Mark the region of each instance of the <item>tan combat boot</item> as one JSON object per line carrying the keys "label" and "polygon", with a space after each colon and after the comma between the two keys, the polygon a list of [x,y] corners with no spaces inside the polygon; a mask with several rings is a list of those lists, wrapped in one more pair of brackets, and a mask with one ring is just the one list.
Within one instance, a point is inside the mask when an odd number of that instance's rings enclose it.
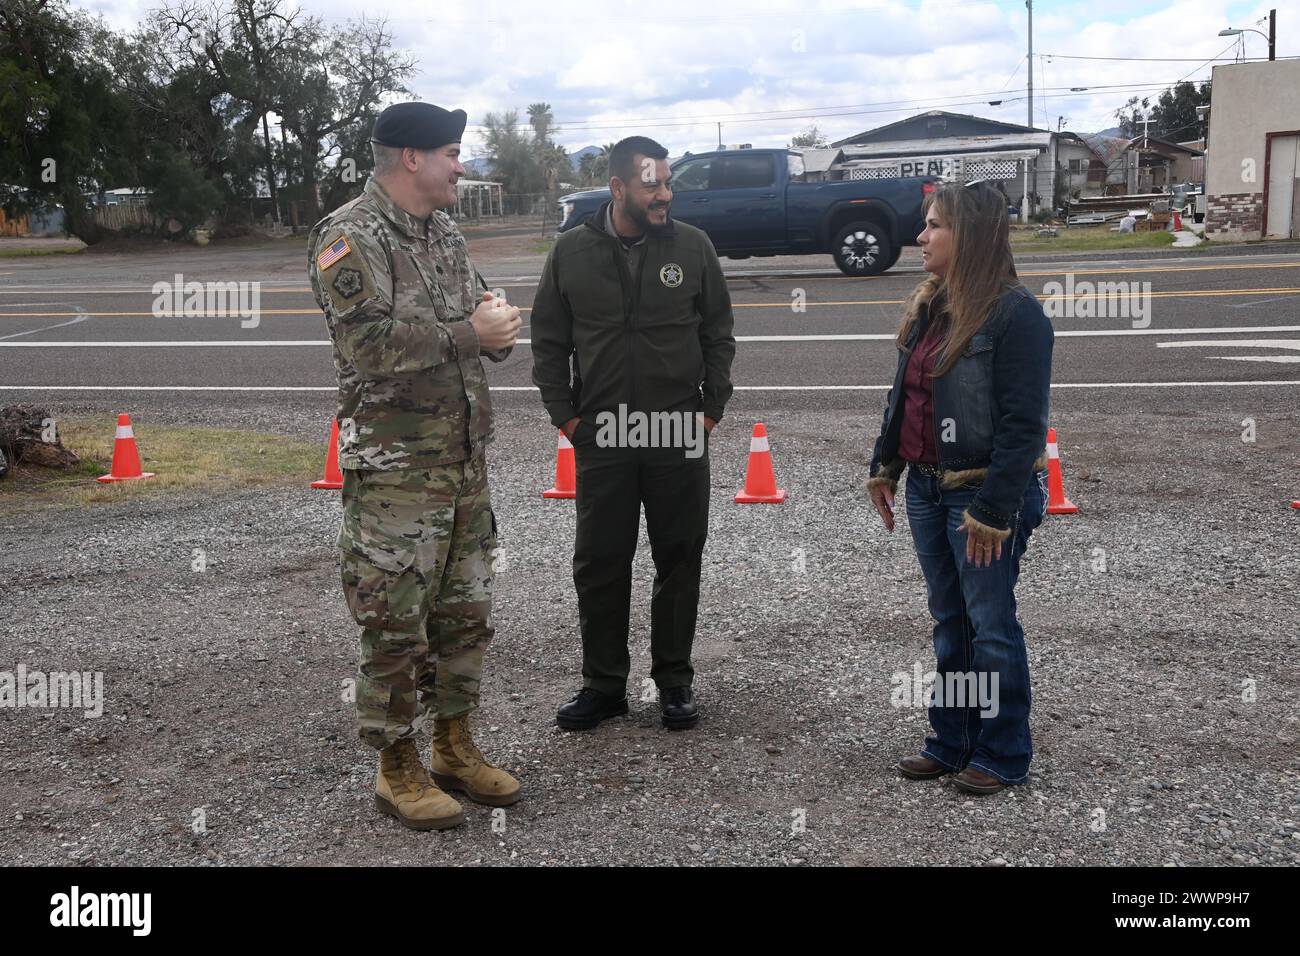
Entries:
{"label": "tan combat boot", "polygon": [[431,766],[433,780],[443,789],[461,791],[470,799],[478,803],[493,806],[508,806],[518,801],[522,796],[520,784],[509,774],[491,765],[475,745],[468,727],[468,713],[448,720],[435,719]]}
{"label": "tan combat boot", "polygon": [[433,784],[421,761],[415,742],[406,738],[380,751],[380,765],[376,781],[375,803],[379,810],[396,818],[402,825],[415,830],[446,829],[464,822],[465,816],[460,804]]}

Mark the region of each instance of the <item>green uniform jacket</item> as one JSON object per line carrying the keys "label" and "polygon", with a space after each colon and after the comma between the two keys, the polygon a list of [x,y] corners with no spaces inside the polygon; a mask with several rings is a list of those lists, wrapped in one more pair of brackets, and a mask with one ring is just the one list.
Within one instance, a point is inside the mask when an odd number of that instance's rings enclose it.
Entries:
{"label": "green uniform jacket", "polygon": [[[474,457],[492,437],[491,405],[477,335],[468,320],[487,286],[471,264],[464,239],[450,217],[438,210],[422,222],[399,207],[374,179],[370,179],[361,196],[329,214],[314,227],[308,242],[309,274],[316,301],[325,313],[338,380],[337,416],[340,424],[340,461],[342,468],[383,471],[448,464]],[[482,353],[497,362],[509,351]]]}
{"label": "green uniform jacket", "polygon": [[604,207],[587,223],[559,236],[546,262],[533,305],[530,323],[534,364],[532,376],[553,423],[559,427],[575,416],[591,422],[597,414],[625,404],[629,411],[701,410],[705,416],[719,421],[731,394],[730,369],[735,354],[734,321],[729,293],[715,250],[703,230],[672,220],[663,234],[647,234],[638,275],[632,275],[620,239],[604,230]]}

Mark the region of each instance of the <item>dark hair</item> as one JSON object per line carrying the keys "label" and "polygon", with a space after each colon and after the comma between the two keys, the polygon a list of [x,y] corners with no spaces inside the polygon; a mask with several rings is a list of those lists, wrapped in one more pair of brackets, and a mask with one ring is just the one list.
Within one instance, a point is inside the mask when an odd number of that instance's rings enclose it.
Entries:
{"label": "dark hair", "polygon": [[610,152],[608,159],[608,171],[610,176],[615,176],[625,182],[632,180],[637,172],[634,161],[635,156],[639,154],[654,160],[662,160],[667,158],[668,154],[667,150],[654,140],[643,136],[630,136],[619,141]]}

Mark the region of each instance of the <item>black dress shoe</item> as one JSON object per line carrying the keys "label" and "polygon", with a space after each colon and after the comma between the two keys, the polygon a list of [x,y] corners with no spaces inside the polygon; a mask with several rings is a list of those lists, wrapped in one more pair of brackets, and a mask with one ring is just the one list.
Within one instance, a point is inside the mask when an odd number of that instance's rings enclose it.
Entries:
{"label": "black dress shoe", "polygon": [[661,713],[664,725],[670,729],[685,729],[695,726],[699,719],[699,715],[692,688],[688,684],[665,689],[660,692]]}
{"label": "black dress shoe", "polygon": [[595,727],[603,720],[610,717],[628,714],[628,704],[625,696],[616,697],[601,692],[589,687],[584,687],[567,703],[561,706],[557,712],[557,725],[565,729],[590,729]]}

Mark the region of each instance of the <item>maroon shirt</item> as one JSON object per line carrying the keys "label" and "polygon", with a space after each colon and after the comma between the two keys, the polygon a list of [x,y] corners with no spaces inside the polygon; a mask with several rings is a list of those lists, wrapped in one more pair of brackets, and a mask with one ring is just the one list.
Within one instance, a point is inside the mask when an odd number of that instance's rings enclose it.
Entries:
{"label": "maroon shirt", "polygon": [[905,461],[939,465],[933,416],[932,376],[936,359],[946,328],[946,322],[932,319],[925,334],[913,349],[904,373],[903,386],[904,409],[899,444],[899,456]]}

